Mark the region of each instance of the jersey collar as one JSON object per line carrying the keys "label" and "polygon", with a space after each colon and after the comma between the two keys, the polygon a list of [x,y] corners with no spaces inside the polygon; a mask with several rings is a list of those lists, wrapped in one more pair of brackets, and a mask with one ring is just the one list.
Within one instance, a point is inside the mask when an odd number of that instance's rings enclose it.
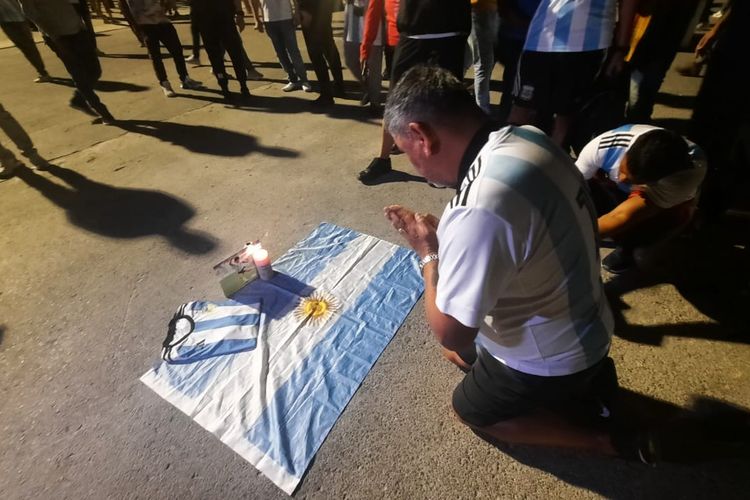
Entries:
{"label": "jersey collar", "polygon": [[471,166],[482,148],[487,142],[490,134],[499,128],[499,124],[492,120],[487,120],[474,135],[466,149],[459,165],[458,177],[456,187],[456,192],[459,193],[463,180],[466,176]]}

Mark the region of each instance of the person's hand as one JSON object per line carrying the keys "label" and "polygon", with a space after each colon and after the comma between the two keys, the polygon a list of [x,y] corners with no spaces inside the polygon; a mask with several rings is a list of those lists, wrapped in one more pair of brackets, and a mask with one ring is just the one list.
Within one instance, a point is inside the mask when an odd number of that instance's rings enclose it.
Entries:
{"label": "person's hand", "polygon": [[363,81],[368,81],[369,77],[369,64],[367,60],[368,59],[361,59],[360,61],[361,75]]}
{"label": "person's hand", "polygon": [[384,214],[394,227],[404,238],[421,259],[431,253],[436,253],[438,249],[437,230],[438,220],[435,216],[428,214],[416,213],[400,205],[391,205],[384,208]]}
{"label": "person's hand", "polygon": [[293,14],[292,17],[292,21],[294,26],[296,27],[300,26],[301,22],[300,13],[297,9]]}
{"label": "person's hand", "polygon": [[310,13],[304,10],[300,10],[299,17],[300,15],[300,23],[303,28],[307,28],[311,25],[312,19],[312,17]]}
{"label": "person's hand", "polygon": [[604,66],[604,75],[608,80],[613,81],[617,80],[624,72],[626,67],[626,63],[625,58],[628,52],[622,48],[615,48],[608,56]]}
{"label": "person's hand", "polygon": [[244,29],[246,25],[245,23],[244,14],[240,12],[240,13],[235,14],[235,22],[237,26],[239,31],[242,32]]}

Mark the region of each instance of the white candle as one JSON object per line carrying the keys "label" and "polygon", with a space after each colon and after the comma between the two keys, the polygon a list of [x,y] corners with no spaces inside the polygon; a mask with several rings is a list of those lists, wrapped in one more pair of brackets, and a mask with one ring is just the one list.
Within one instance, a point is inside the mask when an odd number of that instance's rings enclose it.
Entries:
{"label": "white candle", "polygon": [[257,270],[260,278],[264,280],[268,280],[272,278],[274,272],[271,266],[271,262],[269,256],[268,251],[264,249],[260,248],[255,251],[252,256]]}

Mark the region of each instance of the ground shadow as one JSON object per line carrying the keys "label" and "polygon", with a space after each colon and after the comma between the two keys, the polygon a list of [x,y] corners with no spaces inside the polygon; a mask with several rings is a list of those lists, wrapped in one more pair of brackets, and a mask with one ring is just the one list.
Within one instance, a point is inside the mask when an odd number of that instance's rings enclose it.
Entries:
{"label": "ground shadow", "polygon": [[6,329],[5,325],[0,325],[0,346],[2,346]]}
{"label": "ground shadow", "polygon": [[368,182],[363,182],[364,185],[370,186],[400,182],[410,182],[425,183],[427,182],[425,178],[397,170],[392,170],[388,173],[380,176]]}
{"label": "ground shadow", "polygon": [[215,247],[215,240],[208,234],[183,227],[195,214],[195,210],[184,201],[165,193],[158,191],[115,187],[91,180],[79,173],[56,165],[49,165],[47,172],[65,184],[60,184],[41,174],[24,167],[18,169],[16,176],[35,189],[57,206],[65,210],[70,222],[83,229],[109,238],[128,239],[159,235],[167,239],[175,247],[189,254],[206,254]]}
{"label": "ground shadow", "polygon": [[[615,334],[624,339],[649,345],[661,345],[665,336],[700,338],[729,342],[750,343],[750,325],[747,320],[747,308],[750,303],[750,220],[727,216],[720,220],[711,222],[676,239],[660,252],[655,261],[643,269],[615,277],[604,284],[616,319]],[[624,319],[623,312],[628,307],[621,297],[631,291],[663,283],[673,284],[681,296],[712,321],[675,324],[647,325],[631,325]]]}
{"label": "ground shadow", "polygon": [[684,409],[663,401],[625,389],[620,389],[620,409],[624,411],[619,420],[629,427],[648,426],[661,440],[665,461],[654,467],[635,461],[582,454],[554,449],[496,443],[491,444],[521,463],[548,473],[572,485],[589,490],[606,498],[738,498],[750,488],[750,476],[746,473],[748,464],[747,444],[750,416],[748,411],[724,402],[703,397],[696,398],[690,409]]}
{"label": "ground shadow", "polygon": [[[133,92],[142,92],[150,89],[150,87],[126,82],[100,80],[95,87],[95,91],[108,92],[118,92],[122,91]],[[52,77],[50,83],[71,87],[75,87],[73,80],[69,78],[56,77]]]}
{"label": "ground shadow", "polygon": [[[145,60],[149,59],[149,55],[144,53],[145,54],[124,54],[106,53],[105,55],[99,56],[101,57],[113,59],[134,59]],[[172,57],[167,55],[163,55],[163,58]]]}
{"label": "ground shadow", "polygon": [[299,156],[299,152],[288,149],[260,145],[254,136],[224,129],[203,125],[190,125],[165,121],[143,120],[123,120],[115,122],[117,126],[129,132],[150,136],[181,147],[193,152],[218,156],[237,157],[242,157],[252,153],[258,153],[273,157],[286,158],[293,158]]}

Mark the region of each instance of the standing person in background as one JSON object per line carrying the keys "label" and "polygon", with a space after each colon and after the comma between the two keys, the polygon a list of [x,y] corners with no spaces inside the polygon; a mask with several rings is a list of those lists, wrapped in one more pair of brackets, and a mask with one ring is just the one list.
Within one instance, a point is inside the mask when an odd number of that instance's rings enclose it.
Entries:
{"label": "standing person in background", "polygon": [[[399,0],[369,0],[364,17],[364,24],[360,49],[360,65],[364,73],[369,72],[368,65],[370,50],[375,40],[381,38],[382,48],[385,60],[385,69],[382,75],[382,79],[390,79],[393,56],[400,37],[397,25],[397,19],[399,8]],[[384,39],[382,32],[383,28],[385,32]]]}
{"label": "standing person in background", "polygon": [[575,113],[591,90],[602,66],[607,78],[613,79],[624,71],[624,59],[629,50],[632,27],[638,0],[543,0],[531,20],[522,54],[519,61],[514,92],[514,101],[508,122],[517,125],[529,124],[543,126],[553,116],[554,122],[550,135],[556,144],[565,146]]}
{"label": "standing person in background", "polygon": [[68,0],[22,0],[21,2],[25,15],[45,34],[45,41],[61,60],[72,78],[76,87],[69,106],[97,117],[96,123],[112,124],[115,120],[107,108],[95,93],[94,87],[101,76],[101,68],[90,33],[85,29],[80,17]]}
{"label": "standing person in background", "polygon": [[201,66],[200,54],[201,38],[198,21],[196,18],[192,0],[191,0],[190,5],[190,26],[191,30],[192,52],[186,59],[186,62],[190,63],[194,66]]}
{"label": "standing person in background", "polygon": [[344,55],[346,65],[363,88],[363,96],[360,102],[363,106],[369,104],[372,112],[376,113],[380,107],[380,96],[382,81],[382,29],[378,30],[375,39],[369,44],[367,64],[363,67],[360,61],[360,56],[364,31],[364,17],[368,4],[368,0],[347,0],[345,7],[344,42]]}
{"label": "standing person in background", "polygon": [[[394,57],[391,79],[391,87],[395,86],[403,74],[415,65],[427,63],[437,65],[452,72],[459,79],[463,78],[466,41],[471,28],[471,6],[469,0],[452,0],[448,3],[441,0],[400,0],[397,22],[399,38]],[[392,170],[390,156],[394,141],[385,126],[382,130],[380,154],[372,160],[368,166],[358,174],[358,179],[366,185]]]}
{"label": "standing person in background", "polygon": [[[316,107],[326,107],[334,104],[334,96],[344,96],[343,74],[341,60],[333,38],[332,25],[333,0],[299,0],[301,22],[304,37],[312,64],[318,81],[320,96],[312,103]],[[329,68],[334,82],[332,86],[329,75]]]}
{"label": "standing person in background", "polygon": [[245,26],[244,16],[239,0],[192,0],[192,6],[199,29],[204,41],[205,48],[210,60],[213,72],[224,96],[228,100],[232,99],[228,83],[229,79],[225,67],[223,55],[225,50],[229,52],[242,97],[250,97],[250,92],[247,86],[247,72],[244,59],[244,51],[238,30],[243,31]]}
{"label": "standing person in background", "polygon": [[494,67],[494,49],[498,28],[498,21],[497,0],[471,0],[472,8],[472,28],[469,37],[469,42],[473,58],[474,76],[474,85],[475,97],[477,104],[486,114],[490,115],[490,84],[492,71]]}
{"label": "standing person in background", "polygon": [[281,66],[287,74],[288,82],[282,89],[284,93],[302,89],[306,92],[312,92],[312,87],[307,78],[306,69],[297,43],[295,26],[299,24],[299,7],[296,0],[260,0],[260,20],[265,31],[271,41]]}
{"label": "standing person in background", "polygon": [[96,37],[96,33],[91,18],[91,14],[87,0],[70,0],[71,4],[79,15],[85,26],[86,30],[89,34],[97,56],[102,57],[107,55],[103,51],[98,48]]}
{"label": "standing person in background", "polygon": [[182,51],[182,45],[174,27],[167,17],[162,4],[159,0],[127,0],[133,15],[139,28],[144,34],[147,47],[159,83],[166,97],[172,97],[176,96],[167,77],[161,54],[160,43],[166,47],[173,59],[181,82],[181,89],[197,89],[202,87],[201,82],[195,81],[189,77]]}
{"label": "standing person in background", "polygon": [[[92,9],[94,9],[96,13],[97,17],[101,18],[105,24],[110,24],[114,22],[114,17],[111,10],[111,6],[109,4],[106,0],[92,0]],[[107,12],[107,16],[104,15],[102,11],[102,5]]]}
{"label": "standing person in background", "polygon": [[28,22],[17,0],[0,0],[0,27],[9,39],[23,54],[36,71],[38,76],[34,81],[37,83],[51,82],[51,78],[47,71],[41,56],[37,48]]}

